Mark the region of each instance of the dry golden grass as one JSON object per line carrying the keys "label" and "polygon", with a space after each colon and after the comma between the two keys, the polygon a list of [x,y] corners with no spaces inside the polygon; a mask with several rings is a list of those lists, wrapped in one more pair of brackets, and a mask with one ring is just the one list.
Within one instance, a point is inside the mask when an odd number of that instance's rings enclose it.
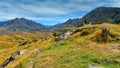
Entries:
{"label": "dry golden grass", "polygon": [[[37,32],[32,33],[24,32],[16,34],[1,35],[0,38],[1,44],[3,41],[8,43],[3,44],[10,44],[9,42],[11,41],[10,38],[13,41],[10,46],[9,46],[7,50],[5,46],[4,49],[0,50],[0,58],[2,58],[0,63],[1,64],[8,58],[17,51],[25,49],[27,49],[27,52],[20,56],[8,65],[6,68],[28,68],[30,65],[30,60],[29,60],[32,56],[34,64],[33,67],[36,68],[88,68],[88,65],[91,64],[95,64],[99,66],[101,66],[105,68],[119,68],[120,66],[120,61],[118,60],[120,55],[120,51],[119,48],[120,44],[120,40],[115,40],[119,38],[120,29],[120,25],[103,23],[104,24],[89,25],[77,28],[78,29],[72,30],[75,32],[71,35],[70,35],[69,39],[61,41],[62,42],[54,42],[54,38],[52,35],[52,33],[46,32],[43,33]],[[110,33],[114,35],[116,37],[110,37],[110,39],[112,42],[101,43],[96,41],[97,40],[96,38],[100,36],[101,30],[102,27],[108,28],[110,29]],[[36,55],[34,53],[34,49],[36,48],[40,49],[41,52],[40,53]],[[19,46],[17,45],[21,43],[27,40],[29,42],[23,46]],[[36,41],[32,41],[36,39],[38,41],[34,42]],[[75,30],[80,29],[77,31]],[[84,34],[85,33],[87,34]]]}
{"label": "dry golden grass", "polygon": [[[0,46],[2,49],[0,51],[1,55],[0,53],[0,58],[3,58],[1,59],[0,59],[1,63],[0,61],[0,65],[8,58],[13,54],[20,50],[27,49],[27,52],[19,57],[14,61],[7,66],[6,68],[13,68],[17,65],[22,61],[30,56],[33,52],[35,48],[37,48],[41,50],[46,47],[49,45],[47,44],[51,44],[54,40],[54,36],[53,38],[52,33],[46,32],[48,33],[44,33],[38,32],[34,33],[22,32],[24,33],[15,34],[17,33],[12,34],[2,35],[0,37],[1,42],[0,43],[2,43]],[[19,44],[25,41],[26,40],[30,42],[22,46],[18,46]],[[35,41],[31,41],[34,40],[34,39],[38,40],[34,42]],[[3,48],[4,46],[4,50]],[[13,42],[10,42],[11,41]],[[5,42],[7,43],[4,43]]]}

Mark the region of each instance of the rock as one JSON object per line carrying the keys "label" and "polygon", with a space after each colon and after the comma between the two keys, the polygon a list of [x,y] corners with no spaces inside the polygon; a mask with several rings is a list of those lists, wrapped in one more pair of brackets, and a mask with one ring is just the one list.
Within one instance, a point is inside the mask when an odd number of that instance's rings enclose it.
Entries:
{"label": "rock", "polygon": [[39,54],[40,52],[40,50],[36,48],[35,47],[35,51],[34,49],[35,54]]}
{"label": "rock", "polygon": [[108,37],[110,29],[104,28],[103,27],[101,32],[102,42],[106,43],[108,41]]}
{"label": "rock", "polygon": [[21,54],[16,53],[11,56],[12,58],[16,58]]}
{"label": "rock", "polygon": [[28,42],[29,41],[24,41],[26,42],[23,42],[17,46],[22,46],[27,44]]}
{"label": "rock", "polygon": [[66,31],[68,32],[63,33],[68,36],[69,35],[73,33],[70,31]]}
{"label": "rock", "polygon": [[3,68],[10,63],[10,60],[8,58],[0,67],[1,68]]}
{"label": "rock", "polygon": [[91,66],[90,64],[88,68],[102,68],[104,67],[100,67],[93,64],[91,64]]}
{"label": "rock", "polygon": [[10,56],[10,58],[6,59],[6,60],[0,67],[0,68],[4,67],[3,68],[9,64],[9,63],[13,61],[18,57],[26,52],[28,50],[21,50],[17,52]]}
{"label": "rock", "polygon": [[58,40],[60,41],[64,40],[68,38],[68,36],[72,34],[72,32],[68,31],[64,33],[60,35],[59,34]]}
{"label": "rock", "polygon": [[24,54],[27,50],[20,50],[19,53],[20,51],[20,55]]}
{"label": "rock", "polygon": [[64,40],[64,34],[63,34],[59,36],[58,41],[60,41]]}

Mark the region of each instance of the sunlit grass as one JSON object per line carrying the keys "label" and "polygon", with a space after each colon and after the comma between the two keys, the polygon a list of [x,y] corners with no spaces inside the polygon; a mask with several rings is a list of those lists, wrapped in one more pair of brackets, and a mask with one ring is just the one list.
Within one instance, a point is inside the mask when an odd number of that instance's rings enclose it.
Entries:
{"label": "sunlit grass", "polygon": [[[21,34],[17,34],[0,36],[0,41],[3,41],[1,42],[0,42],[2,46],[0,46],[0,48],[3,50],[0,50],[0,58],[2,58],[0,63],[1,64],[8,58],[17,51],[24,49],[27,49],[27,52],[16,59],[7,66],[5,67],[8,68],[29,68],[30,64],[30,59],[32,56],[34,64],[33,65],[34,68],[88,68],[89,65],[92,64],[106,68],[119,68],[120,66],[120,59],[119,61],[120,55],[120,50],[116,48],[118,47],[119,49],[120,42],[119,38],[120,38],[119,34],[120,32],[120,25],[110,24],[105,23],[103,24],[89,25],[81,27],[76,28],[78,29],[72,30],[75,32],[71,35],[70,35],[69,39],[61,41],[54,41],[55,39],[52,35],[52,33],[40,33],[38,32],[34,33],[30,33],[24,32]],[[103,27],[111,29],[110,30],[110,35],[108,35],[108,40],[106,43],[100,42],[97,40],[101,40],[101,35],[100,37],[101,31],[101,30]],[[28,41],[27,44],[26,44],[22,46],[19,46],[17,45],[23,42],[27,40]],[[36,55],[34,51],[35,48],[40,49],[40,53]],[[9,48],[5,46],[9,44]],[[13,41],[11,44],[8,42]],[[1,43],[4,41],[5,43]],[[32,41],[35,40],[37,41]],[[9,49],[6,49],[7,48]]]}

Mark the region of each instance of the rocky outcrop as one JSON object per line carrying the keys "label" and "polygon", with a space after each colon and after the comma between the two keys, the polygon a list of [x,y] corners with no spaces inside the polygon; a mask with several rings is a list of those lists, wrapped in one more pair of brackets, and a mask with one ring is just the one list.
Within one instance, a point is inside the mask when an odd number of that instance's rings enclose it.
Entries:
{"label": "rocky outcrop", "polygon": [[61,41],[67,39],[70,34],[72,34],[72,32],[70,31],[68,31],[64,33],[60,35],[59,34],[58,41]]}
{"label": "rocky outcrop", "polygon": [[102,68],[104,67],[100,67],[93,64],[91,64],[91,66],[90,64],[88,68]]}
{"label": "rocky outcrop", "polygon": [[34,50],[35,54],[39,54],[40,52],[40,50],[36,48]]}
{"label": "rocky outcrop", "polygon": [[104,43],[107,42],[108,39],[109,29],[105,28],[102,28],[102,33],[101,34],[102,40]]}
{"label": "rocky outcrop", "polygon": [[27,50],[21,50],[17,52],[10,56],[10,58],[6,59],[6,60],[0,67],[1,68],[3,68],[13,61],[21,55],[25,53]]}

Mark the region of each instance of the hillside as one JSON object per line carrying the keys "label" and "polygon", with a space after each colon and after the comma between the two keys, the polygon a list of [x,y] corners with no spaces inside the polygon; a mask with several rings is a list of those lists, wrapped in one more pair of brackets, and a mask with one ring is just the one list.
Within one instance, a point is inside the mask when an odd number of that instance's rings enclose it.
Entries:
{"label": "hillside", "polygon": [[[45,49],[47,50],[40,55],[39,56],[37,60],[36,58],[36,62],[40,62],[43,64],[36,63],[35,66],[35,67],[39,67],[50,68],[48,67],[55,68],[88,68],[90,64],[91,65],[105,68],[119,68],[120,66],[120,52],[119,48],[120,44],[120,40],[119,31],[120,25],[108,24],[99,24],[95,25],[87,25],[74,30],[73,31],[73,32],[69,37],[68,39],[60,42],[56,42],[56,43],[51,45],[47,48]],[[105,28],[109,28],[110,30],[110,34],[108,34],[108,39],[106,43],[102,42],[104,41],[99,41],[102,39],[101,34],[102,29],[103,27]],[[45,66],[48,65],[49,67]]]}
{"label": "hillside", "polygon": [[[0,45],[1,50],[0,51],[0,58],[3,58],[1,59],[0,60],[0,65],[2,65],[5,61],[5,60],[18,51],[22,50],[26,50],[27,51],[23,54],[19,56],[6,66],[4,67],[7,68],[28,68],[32,67],[37,68],[76,68],[90,68],[90,66],[104,68],[119,68],[120,66],[120,34],[119,36],[120,30],[120,25],[103,23],[104,24],[86,25],[81,27],[75,28],[77,29],[72,30],[72,34],[69,35],[67,39],[60,41],[55,41],[55,37],[51,36],[54,34],[50,33],[37,33],[26,33],[26,32],[22,34],[15,34],[1,35],[0,38],[4,38],[2,39],[0,39],[1,42],[7,42],[3,44],[2,47]],[[104,36],[102,36],[102,29],[104,28],[109,29],[109,33],[107,35],[107,40],[104,40]],[[6,47],[10,41],[13,41],[9,47]],[[26,42],[24,41],[28,41],[24,44],[20,44],[20,43]],[[18,44],[19,44],[21,45],[19,47]],[[43,36],[43,37],[42,39],[41,36]],[[44,38],[44,37],[47,37],[48,38]],[[17,42],[16,40],[17,38]],[[5,56],[7,57],[4,57]]]}
{"label": "hillside", "polygon": [[[40,51],[40,52],[44,51],[42,50],[49,45],[54,42],[54,37],[53,37],[51,32],[25,32],[17,33],[13,32],[13,33],[1,35],[0,38],[0,58],[3,58],[1,59],[0,59],[0,68],[1,68],[1,66],[4,66],[7,68],[13,68],[20,64],[21,64],[22,61],[27,60],[28,57],[32,57],[34,56],[30,56],[34,53],[35,49],[36,49]],[[7,65],[8,62],[10,59],[11,56],[12,58],[11,62],[13,63],[11,63],[9,62],[10,64],[7,66],[4,65]],[[18,58],[14,60],[13,57],[15,58],[16,57]],[[20,52],[20,54],[17,53]],[[20,68],[22,68],[21,66]]]}
{"label": "hillside", "polygon": [[103,22],[115,23],[119,23],[120,21],[120,8],[116,7],[100,7],[96,8],[91,11],[85,15],[81,18],[74,19],[70,19],[63,23],[64,24],[56,25],[56,27],[65,27],[78,26],[83,25],[85,23],[85,19],[87,23],[91,22],[92,23],[102,23],[100,22],[104,23]]}
{"label": "hillside", "polygon": [[23,18],[16,18],[14,19],[2,22],[0,22],[0,33],[6,33],[14,31],[25,31],[36,30],[40,30],[46,27],[42,26],[44,25],[34,22],[34,21]]}

